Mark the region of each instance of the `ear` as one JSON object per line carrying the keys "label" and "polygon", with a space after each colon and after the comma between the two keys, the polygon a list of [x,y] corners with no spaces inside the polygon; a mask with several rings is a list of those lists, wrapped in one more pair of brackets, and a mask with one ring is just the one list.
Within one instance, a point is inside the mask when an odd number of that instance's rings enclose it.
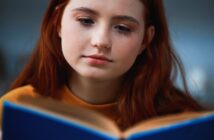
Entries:
{"label": "ear", "polygon": [[55,25],[56,31],[59,37],[61,38],[61,25]]}
{"label": "ear", "polygon": [[154,37],[155,33],[155,27],[152,25],[150,25],[147,29],[146,27],[145,36],[144,34],[144,39],[143,39],[141,47],[139,51],[139,53],[140,55],[147,46],[148,48],[148,46],[152,41]]}
{"label": "ear", "polygon": [[61,38],[61,28],[58,28],[57,31],[59,37]]}

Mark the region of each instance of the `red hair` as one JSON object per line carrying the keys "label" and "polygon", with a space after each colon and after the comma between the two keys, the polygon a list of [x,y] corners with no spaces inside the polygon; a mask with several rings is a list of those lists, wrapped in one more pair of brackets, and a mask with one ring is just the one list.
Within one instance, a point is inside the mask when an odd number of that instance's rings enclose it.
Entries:
{"label": "red hair", "polygon": [[[145,10],[145,17],[146,27],[154,26],[155,30],[155,34],[152,41],[140,56],[139,55],[134,65],[127,74],[127,77],[124,83],[124,88],[121,94],[119,108],[122,113],[125,117],[121,118],[120,123],[125,128],[130,126],[142,120],[157,116],[174,113],[182,112],[186,110],[190,110],[194,111],[202,109],[191,97],[187,88],[183,68],[181,63],[178,57],[171,46],[170,39],[167,22],[164,11],[164,8],[162,0],[141,0],[144,6]],[[183,81],[184,89],[184,93],[177,88],[174,84],[175,78],[178,70],[180,71]]]}
{"label": "red hair", "polygon": [[41,95],[50,96],[57,96],[57,90],[63,85],[67,84],[67,75],[68,77],[70,67],[65,60],[62,53],[61,46],[61,40],[58,35],[58,31],[60,27],[62,15],[65,7],[70,0],[51,0],[43,20],[42,24],[40,37],[38,41],[37,45],[29,61],[29,62],[16,80],[12,86],[12,89],[18,87],[28,84],[30,84],[36,88]]}
{"label": "red hair", "polygon": [[[118,119],[118,123],[122,128],[126,128],[144,119],[171,113],[176,113],[188,110],[200,110],[201,108],[190,96],[185,83],[183,68],[178,58],[171,47],[169,33],[163,6],[162,0],[141,0],[145,9],[145,15],[146,27],[153,26],[155,27],[155,34],[152,41],[144,51],[136,60],[134,65],[126,74],[123,88],[120,95],[118,109],[121,114],[122,118]],[[61,48],[61,40],[58,35],[62,16],[65,7],[70,0],[51,0],[42,24],[41,33],[37,46],[29,62],[12,86],[14,88],[29,84],[33,85],[41,95],[56,97],[58,93],[58,89],[64,85],[68,84],[68,79],[71,68],[66,61],[63,56]],[[179,69],[184,82],[185,92],[183,93],[174,86],[174,80],[173,78],[176,73],[172,73]],[[144,41],[147,41],[146,36]]]}

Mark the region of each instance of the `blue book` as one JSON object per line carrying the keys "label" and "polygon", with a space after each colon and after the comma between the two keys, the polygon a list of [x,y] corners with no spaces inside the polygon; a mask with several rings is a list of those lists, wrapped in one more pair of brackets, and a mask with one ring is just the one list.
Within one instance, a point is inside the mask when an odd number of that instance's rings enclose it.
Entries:
{"label": "blue book", "polygon": [[143,121],[128,129],[122,132],[119,129],[114,122],[96,112],[75,106],[67,105],[55,100],[39,97],[34,98],[30,97],[21,97],[20,99],[14,102],[6,101],[3,102],[3,122],[2,124],[3,140],[126,140],[124,139],[131,140],[214,140],[214,112],[201,112],[177,114],[164,116]]}

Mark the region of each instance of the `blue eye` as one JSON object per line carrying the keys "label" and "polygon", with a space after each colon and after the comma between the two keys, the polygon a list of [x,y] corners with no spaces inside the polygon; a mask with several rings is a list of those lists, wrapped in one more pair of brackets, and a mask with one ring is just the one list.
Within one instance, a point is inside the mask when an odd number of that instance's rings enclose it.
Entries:
{"label": "blue eye", "polygon": [[80,23],[81,24],[85,26],[90,26],[94,24],[94,21],[92,19],[88,18],[84,18],[86,17],[82,18],[79,18],[78,20]]}
{"label": "blue eye", "polygon": [[117,25],[114,27],[119,33],[124,34],[128,34],[132,32],[133,31],[129,28],[122,25]]}

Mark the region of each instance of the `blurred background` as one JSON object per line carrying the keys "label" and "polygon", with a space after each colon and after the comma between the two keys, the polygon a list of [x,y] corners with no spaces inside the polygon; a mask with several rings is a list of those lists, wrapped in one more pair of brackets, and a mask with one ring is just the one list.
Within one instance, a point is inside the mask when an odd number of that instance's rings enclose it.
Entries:
{"label": "blurred background", "polygon": [[[187,82],[194,98],[195,98],[204,106],[208,108],[214,108],[214,56],[214,19],[213,15],[214,11],[214,0],[164,0],[165,7],[172,39],[172,43],[184,64],[187,76]],[[2,95],[8,90],[9,86],[21,70],[28,59],[35,45],[38,38],[40,27],[42,17],[48,4],[48,0],[0,0],[1,4],[0,5],[0,95]],[[181,87],[180,77],[177,80],[177,86]]]}

